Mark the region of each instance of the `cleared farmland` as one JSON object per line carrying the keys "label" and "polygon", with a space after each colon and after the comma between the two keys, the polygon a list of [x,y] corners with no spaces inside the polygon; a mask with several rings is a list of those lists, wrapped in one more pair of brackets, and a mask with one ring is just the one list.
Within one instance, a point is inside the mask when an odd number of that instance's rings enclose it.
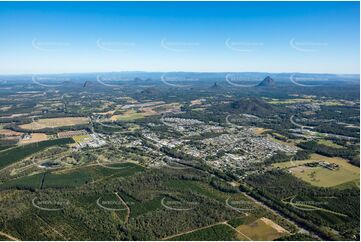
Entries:
{"label": "cleared farmland", "polygon": [[97,180],[103,180],[109,177],[109,178],[113,176],[119,177],[123,177],[130,176],[134,174],[143,170],[143,168],[134,164],[130,163],[126,163],[112,167],[118,168],[120,169],[110,169],[102,167],[96,166],[86,167],[82,167],[68,171],[41,173],[29,176],[22,177],[8,182],[4,184],[0,185],[0,188],[4,189],[13,187],[30,188],[36,189],[43,188],[56,188],[75,187],[87,184],[93,182],[97,182]]}
{"label": "cleared farmland", "polygon": [[22,144],[26,144],[38,142],[48,140],[48,136],[46,134],[40,133],[32,133],[30,138],[21,140],[19,143]]}
{"label": "cleared farmland", "polygon": [[[294,161],[287,162],[277,163],[272,166],[277,167],[283,169],[287,169],[295,176],[313,185],[321,187],[331,187],[340,185],[344,183],[355,181],[359,180],[360,172],[359,168],[347,162],[347,160],[337,157],[328,157],[316,154],[312,154],[310,159],[306,160]],[[337,164],[339,167],[338,169],[332,170],[322,167],[308,167],[304,166],[304,164],[318,161],[324,161]]]}
{"label": "cleared farmland", "polygon": [[60,139],[44,141],[38,142],[16,147],[11,149],[3,150],[5,151],[0,152],[0,168],[2,168],[13,163],[21,160],[25,158],[30,155],[45,149],[46,148],[57,145],[62,145],[71,143],[75,142],[70,138],[63,138],[65,139]]}
{"label": "cleared farmland", "polygon": [[261,218],[248,225],[242,225],[236,228],[240,231],[240,232],[253,240],[262,241],[269,241],[274,240],[287,234],[288,234],[288,231],[283,228],[269,219],[265,218]]}
{"label": "cleared farmland", "polygon": [[89,123],[89,119],[86,117],[64,117],[62,118],[52,118],[40,119],[32,122],[32,123],[21,125],[19,126],[23,129],[30,130],[38,130],[48,128],[54,128],[67,126],[71,126]]}

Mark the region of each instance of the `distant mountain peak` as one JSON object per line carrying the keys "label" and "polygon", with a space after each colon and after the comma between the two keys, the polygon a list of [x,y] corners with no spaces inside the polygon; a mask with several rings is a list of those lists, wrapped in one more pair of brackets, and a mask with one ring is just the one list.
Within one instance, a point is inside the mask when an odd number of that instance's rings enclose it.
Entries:
{"label": "distant mountain peak", "polygon": [[254,114],[262,114],[262,115],[271,113],[273,111],[273,107],[269,104],[260,98],[252,97],[245,97],[233,102],[230,105],[233,110],[237,110],[243,113]]}
{"label": "distant mountain peak", "polygon": [[268,77],[264,78],[265,79],[256,86],[265,87],[271,87],[275,86],[275,82],[270,76],[266,76]]}
{"label": "distant mountain peak", "polygon": [[221,87],[216,83],[218,82],[214,82],[214,84],[209,88],[214,89],[218,89]]}

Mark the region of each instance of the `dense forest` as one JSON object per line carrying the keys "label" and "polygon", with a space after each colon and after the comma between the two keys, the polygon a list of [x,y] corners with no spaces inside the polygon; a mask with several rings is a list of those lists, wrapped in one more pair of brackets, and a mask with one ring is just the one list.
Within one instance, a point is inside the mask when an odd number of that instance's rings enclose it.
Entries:
{"label": "dense forest", "polygon": [[[241,188],[248,193],[273,208],[319,235],[323,239],[337,240],[341,239],[352,240],[359,238],[359,234],[360,206],[359,201],[360,191],[355,188],[351,188],[342,190],[333,188],[319,188],[312,186],[289,174],[281,170],[272,170],[261,175],[254,175],[247,178],[246,182],[248,185],[242,185]],[[308,211],[289,205],[286,199],[290,197],[296,197],[301,204],[307,202],[317,207]],[[329,231],[326,226],[341,232],[339,236]],[[337,216],[336,212],[342,214]]]}

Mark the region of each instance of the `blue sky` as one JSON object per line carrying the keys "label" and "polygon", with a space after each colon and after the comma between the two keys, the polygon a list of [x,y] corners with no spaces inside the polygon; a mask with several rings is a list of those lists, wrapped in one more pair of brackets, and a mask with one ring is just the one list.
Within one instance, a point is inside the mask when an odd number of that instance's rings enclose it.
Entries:
{"label": "blue sky", "polygon": [[125,71],[236,71],[332,73],[359,73],[360,34],[358,2],[131,2],[76,2],[49,3],[45,2],[0,2],[0,74],[18,74],[82,72]]}

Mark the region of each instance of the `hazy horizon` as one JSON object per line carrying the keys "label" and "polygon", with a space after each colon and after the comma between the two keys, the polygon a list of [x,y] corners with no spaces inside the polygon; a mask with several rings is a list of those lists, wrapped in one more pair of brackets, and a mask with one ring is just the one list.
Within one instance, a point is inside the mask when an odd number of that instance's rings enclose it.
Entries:
{"label": "hazy horizon", "polygon": [[17,74],[11,73],[6,73],[4,74],[0,73],[0,76],[20,76],[43,75],[72,75],[95,74],[99,74],[122,73],[183,73],[206,74],[210,74],[231,73],[242,73],[269,74],[278,74],[276,75],[283,74],[296,74],[319,75],[338,75],[355,76],[355,75],[359,76],[361,74],[359,73],[332,73],[310,72],[279,72],[257,71],[156,71],[128,70],[130,71],[125,70],[123,71],[105,71],[83,72],[63,72],[45,73],[47,72],[39,73],[21,73]]}

